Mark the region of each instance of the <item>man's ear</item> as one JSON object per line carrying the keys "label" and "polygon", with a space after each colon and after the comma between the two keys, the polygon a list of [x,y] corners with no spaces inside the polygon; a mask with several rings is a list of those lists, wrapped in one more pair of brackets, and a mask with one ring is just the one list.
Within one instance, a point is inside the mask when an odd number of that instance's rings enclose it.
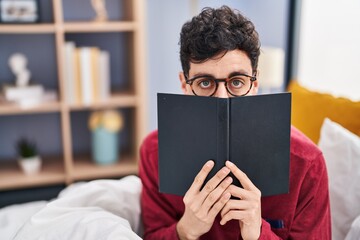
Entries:
{"label": "man's ear", "polygon": [[[253,82],[253,85],[251,91],[253,95],[257,94],[258,93],[259,85],[259,81],[257,80]],[[256,75],[257,79],[258,79],[260,72],[259,70],[256,70]]]}
{"label": "man's ear", "polygon": [[181,88],[184,94],[187,94],[186,81],[185,77],[184,72],[179,72],[179,79],[181,84]]}
{"label": "man's ear", "polygon": [[253,95],[257,94],[258,92],[259,84],[258,80],[257,80],[253,82],[253,86],[252,89]]}

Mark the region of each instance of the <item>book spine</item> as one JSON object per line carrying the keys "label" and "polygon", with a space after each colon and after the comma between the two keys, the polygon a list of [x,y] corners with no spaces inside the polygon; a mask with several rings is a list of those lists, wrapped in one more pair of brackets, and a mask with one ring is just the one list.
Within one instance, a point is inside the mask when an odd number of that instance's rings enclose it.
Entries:
{"label": "book spine", "polygon": [[81,80],[83,103],[85,105],[89,105],[93,102],[93,98],[92,93],[93,93],[92,88],[93,90],[92,81],[92,77],[91,72],[92,74],[91,67],[91,48],[89,47],[84,47],[80,48],[80,64]]}
{"label": "book spine", "polygon": [[225,163],[226,160],[230,160],[229,158],[230,148],[229,150],[230,143],[229,145],[230,131],[230,102],[228,98],[219,98],[218,101],[217,105],[218,119],[218,130],[217,134],[218,138],[217,145],[217,161],[221,163]]}
{"label": "book spine", "polygon": [[100,101],[99,100],[100,91],[99,86],[100,82],[99,77],[99,58],[100,52],[99,48],[97,48],[93,47],[92,49],[91,47],[91,70],[92,88],[92,98],[94,102]]}
{"label": "book spine", "polygon": [[74,67],[75,67],[73,54],[74,56],[75,43],[73,42],[66,42],[64,46],[64,75],[63,74],[64,79],[66,92],[65,91],[65,96],[66,102],[70,104],[74,104],[76,102],[75,97],[75,90],[73,82],[74,82]]}
{"label": "book spine", "polygon": [[109,52],[105,51],[101,51],[100,53],[99,60],[99,77],[100,99],[103,100],[107,100],[110,96],[110,57]]}
{"label": "book spine", "polygon": [[76,48],[73,55],[74,59],[74,79],[75,79],[73,83],[74,85],[75,99],[75,103],[78,104],[82,104],[82,93],[81,74],[81,67],[80,52],[80,48]]}

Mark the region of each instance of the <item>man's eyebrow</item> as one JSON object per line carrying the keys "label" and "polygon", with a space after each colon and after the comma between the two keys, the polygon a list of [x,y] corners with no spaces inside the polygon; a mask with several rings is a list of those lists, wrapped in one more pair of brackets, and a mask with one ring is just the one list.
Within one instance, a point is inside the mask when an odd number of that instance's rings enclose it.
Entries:
{"label": "man's eyebrow", "polygon": [[200,72],[201,73],[197,73],[195,74],[190,78],[192,78],[201,77],[199,76],[204,77],[211,77],[215,78],[212,74]]}
{"label": "man's eyebrow", "polygon": [[[230,78],[234,76],[241,75],[245,75],[243,74],[251,76],[251,74],[248,74],[247,71],[243,70],[239,70],[232,72],[227,76]],[[212,74],[206,73],[204,72],[200,72],[195,74],[190,78],[203,77],[210,77],[214,78],[216,77]]]}
{"label": "man's eyebrow", "polygon": [[247,71],[243,70],[239,70],[241,71],[236,71],[229,74],[228,77],[230,78],[234,76],[241,75],[245,75],[243,74],[251,76],[251,74],[248,74]]}

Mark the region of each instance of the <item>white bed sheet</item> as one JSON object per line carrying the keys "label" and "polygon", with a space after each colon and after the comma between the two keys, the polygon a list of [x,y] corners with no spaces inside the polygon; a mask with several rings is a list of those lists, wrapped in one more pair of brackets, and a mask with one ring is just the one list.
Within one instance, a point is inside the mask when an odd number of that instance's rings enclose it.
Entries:
{"label": "white bed sheet", "polygon": [[5,240],[12,239],[16,233],[23,225],[27,221],[31,218],[31,216],[37,212],[44,207],[47,203],[47,201],[36,201],[22,204],[16,204],[0,209],[0,238]]}
{"label": "white bed sheet", "polygon": [[130,176],[117,180],[97,180],[86,183],[79,183],[71,185],[60,193],[57,199],[49,202],[42,201],[10,206],[0,210],[0,233],[1,239],[31,240],[40,239],[97,239],[141,239],[142,231],[142,227],[140,215],[140,202],[141,182],[139,178],[135,176]]}

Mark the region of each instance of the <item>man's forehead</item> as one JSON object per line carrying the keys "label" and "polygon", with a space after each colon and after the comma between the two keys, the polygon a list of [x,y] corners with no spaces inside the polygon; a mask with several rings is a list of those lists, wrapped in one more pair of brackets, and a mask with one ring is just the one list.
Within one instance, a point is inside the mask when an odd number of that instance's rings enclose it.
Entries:
{"label": "man's forehead", "polygon": [[227,75],[233,72],[241,72],[247,74],[251,74],[252,72],[251,62],[246,53],[240,50],[232,50],[234,51],[229,51],[225,54],[219,57],[217,56],[201,63],[196,63],[190,62],[190,68],[189,75],[192,76],[202,74],[210,74],[217,77]]}

